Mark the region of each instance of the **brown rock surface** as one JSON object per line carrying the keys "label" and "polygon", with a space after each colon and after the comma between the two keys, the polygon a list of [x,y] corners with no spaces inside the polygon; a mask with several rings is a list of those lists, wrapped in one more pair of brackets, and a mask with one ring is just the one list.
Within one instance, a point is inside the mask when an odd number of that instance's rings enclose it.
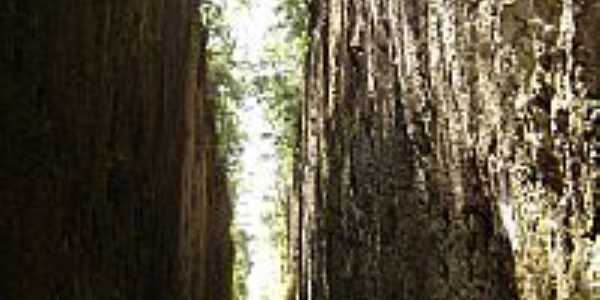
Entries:
{"label": "brown rock surface", "polygon": [[[215,137],[211,122],[210,100],[203,96],[204,57],[191,49],[202,52],[203,42],[192,29],[192,21],[197,18],[194,0],[63,1],[9,0],[0,4],[0,222],[0,299],[213,299],[211,287],[224,279],[208,277],[209,255],[216,255],[213,243],[227,245],[228,235],[211,235],[213,207],[228,206],[225,194],[217,194],[215,157],[213,147]],[[229,224],[219,216],[218,222]]]}

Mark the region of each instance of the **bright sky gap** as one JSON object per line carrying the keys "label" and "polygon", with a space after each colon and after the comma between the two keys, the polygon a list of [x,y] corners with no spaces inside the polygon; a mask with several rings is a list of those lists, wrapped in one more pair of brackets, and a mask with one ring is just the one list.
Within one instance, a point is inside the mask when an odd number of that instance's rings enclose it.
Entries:
{"label": "bright sky gap", "polygon": [[[278,168],[278,160],[274,137],[275,128],[267,121],[266,107],[252,95],[246,95],[243,100],[241,110],[237,112],[240,122],[240,128],[246,139],[242,142],[243,150],[241,157],[241,168],[239,197],[236,201],[235,223],[252,238],[248,244],[252,266],[247,283],[249,300],[282,299],[282,292],[280,262],[278,251],[275,246],[270,242],[271,230],[262,220],[262,216],[275,206],[274,201],[268,201],[276,196],[276,176]],[[226,14],[227,19],[236,21],[231,23],[232,29],[232,38],[236,41],[235,60],[246,62],[251,66],[258,65],[269,38],[274,38],[269,29],[278,21],[274,10],[276,4],[274,0],[252,1],[247,8],[240,6],[238,0],[223,0],[227,9]],[[241,66],[238,76],[247,78],[252,76],[252,70],[245,70]]]}

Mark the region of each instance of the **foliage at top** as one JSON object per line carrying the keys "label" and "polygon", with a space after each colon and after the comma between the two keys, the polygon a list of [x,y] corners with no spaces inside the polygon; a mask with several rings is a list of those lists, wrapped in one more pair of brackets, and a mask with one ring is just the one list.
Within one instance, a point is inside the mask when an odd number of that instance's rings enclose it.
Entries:
{"label": "foliage at top", "polygon": [[[228,179],[228,192],[233,202],[237,197],[239,183],[240,161],[242,150],[242,143],[245,137],[240,128],[240,121],[236,113],[241,106],[243,99],[248,92],[248,86],[242,78],[235,73],[240,63],[233,58],[237,46],[232,36],[232,30],[225,14],[227,1],[204,1],[201,10],[203,28],[208,37],[206,52],[207,71],[205,84],[207,88],[206,95],[209,99],[208,103],[214,105],[214,111],[217,140],[218,163],[223,167]],[[248,242],[250,238],[246,233],[240,230],[232,230],[231,234],[234,245],[232,297],[236,300],[247,299],[248,293],[246,283],[251,267],[251,263],[248,250]],[[243,5],[248,5],[248,0],[237,0]]]}
{"label": "foliage at top", "polygon": [[258,70],[262,70],[253,79],[254,90],[260,100],[267,104],[269,120],[280,130],[277,134],[278,149],[284,160],[293,155],[300,113],[300,104],[303,96],[304,82],[303,62],[308,44],[308,36],[306,32],[308,3],[304,0],[279,0],[276,9],[279,22],[270,30],[273,38],[267,42]]}
{"label": "foliage at top", "polygon": [[[208,96],[214,100],[219,152],[221,159],[230,173],[228,177],[233,178],[231,173],[236,171],[239,166],[239,159],[242,149],[241,144],[244,137],[239,128],[239,121],[234,111],[240,107],[243,98],[247,92],[248,86],[243,79],[236,75],[235,71],[239,64],[234,58],[234,53],[237,45],[232,37],[231,28],[225,16],[226,3],[222,1],[205,1],[202,7],[202,15],[204,27],[208,34],[207,53],[208,71],[207,78]],[[247,1],[240,1],[247,5]]]}
{"label": "foliage at top", "polygon": [[309,0],[279,0],[279,4],[276,9],[276,13],[280,16],[280,22],[278,27],[287,31],[287,41],[293,41],[297,39],[302,39],[305,43],[308,39],[308,34],[307,30],[308,22],[308,14]]}

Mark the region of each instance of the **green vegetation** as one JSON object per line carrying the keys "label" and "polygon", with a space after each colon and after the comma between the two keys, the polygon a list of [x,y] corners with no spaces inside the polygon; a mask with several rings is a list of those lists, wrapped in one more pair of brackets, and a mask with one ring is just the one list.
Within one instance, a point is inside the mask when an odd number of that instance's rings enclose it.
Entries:
{"label": "green vegetation", "polygon": [[261,58],[260,64],[256,69],[261,71],[252,79],[254,91],[257,97],[266,107],[269,120],[277,130],[275,133],[279,164],[277,190],[272,210],[263,216],[263,220],[271,229],[271,241],[274,247],[278,249],[282,266],[285,293],[283,295],[286,299],[290,299],[294,296],[295,290],[294,286],[295,281],[291,270],[287,267],[291,260],[289,251],[288,238],[289,211],[291,198],[294,157],[297,155],[297,142],[302,100],[304,96],[304,60],[308,47],[307,21],[308,11],[308,3],[304,0],[280,0],[276,8],[276,12],[278,19],[277,25],[270,29],[272,38],[268,41]]}
{"label": "green vegetation", "polygon": [[233,266],[234,270],[233,277],[233,300],[243,300],[247,298],[248,291],[246,282],[249,275],[252,264],[249,253],[248,244],[251,238],[245,231],[237,229],[233,229],[234,252],[235,254]]}
{"label": "green vegetation", "polygon": [[243,96],[246,94],[247,86],[241,77],[236,76],[235,72],[239,62],[235,61],[233,56],[236,46],[231,34],[231,28],[226,19],[224,13],[225,8],[223,3],[206,2],[203,9],[205,26],[208,30],[209,38],[207,50],[208,72],[207,76],[208,96],[214,99],[216,118],[217,134],[219,141],[219,153],[226,160],[227,170],[231,171],[236,168],[241,151],[241,142],[243,138],[238,126],[239,122],[234,111],[240,107]]}
{"label": "green vegetation", "polygon": [[[263,216],[263,221],[273,229],[271,239],[273,246],[280,250],[282,261],[287,261],[286,253],[287,231],[286,200],[291,186],[292,168],[304,81],[303,62],[307,47],[306,20],[308,5],[304,0],[281,0],[277,5],[278,24],[270,29],[272,39],[268,41],[258,64],[253,65],[246,61],[236,61],[234,55],[237,46],[231,31],[231,21],[226,14],[227,5],[235,5],[242,8],[250,6],[250,0],[239,0],[235,1],[205,1],[202,10],[204,27],[207,31],[209,38],[206,52],[208,65],[207,83],[207,95],[214,99],[219,161],[224,164],[228,180],[228,190],[233,201],[238,198],[237,193],[241,165],[239,159],[242,152],[242,142],[245,137],[239,127],[240,121],[236,111],[240,111],[244,97],[256,97],[266,107],[269,120],[277,130],[275,134],[280,168],[277,185],[278,191],[273,208]],[[248,249],[249,235],[234,224],[231,231],[234,244],[233,298],[237,300],[246,299],[248,294],[246,283],[251,267],[251,263]]]}
{"label": "green vegetation", "polygon": [[305,0],[280,0],[276,11],[280,22],[270,30],[275,38],[269,41],[258,69],[262,70],[253,80],[255,91],[259,99],[266,103],[269,111],[269,117],[275,126],[280,129],[277,135],[279,151],[285,161],[288,156],[292,157],[295,144],[296,130],[300,113],[300,103],[303,96],[304,80],[303,61],[307,50],[308,40],[308,35],[306,34],[308,6]]}
{"label": "green vegetation", "polygon": [[[303,63],[309,38],[306,33],[308,4],[303,0],[280,0],[277,4],[278,23],[270,30],[271,38],[262,52],[258,63],[246,61],[236,61],[235,54],[237,45],[232,33],[231,25],[236,20],[230,20],[227,11],[233,7],[248,8],[252,2],[247,0],[222,1],[205,1],[202,8],[203,22],[209,36],[206,53],[208,66],[207,83],[207,95],[213,99],[218,147],[219,162],[223,163],[228,179],[228,191],[234,202],[238,199],[237,191],[241,169],[240,157],[242,152],[243,135],[238,114],[242,107],[243,99],[249,97],[256,97],[267,110],[267,117],[277,131],[272,133],[275,135],[280,169],[278,170],[277,195],[269,201],[274,201],[272,209],[263,215],[263,222],[273,229],[271,236],[272,246],[280,251],[282,263],[288,261],[287,252],[287,202],[292,181],[292,169],[296,143],[296,139],[304,81]],[[248,291],[246,284],[251,268],[251,259],[247,248],[251,237],[234,223],[231,232],[234,245],[233,281],[232,294],[235,300],[247,299]],[[286,287],[293,281],[286,278]]]}
{"label": "green vegetation", "polygon": [[[242,152],[242,142],[245,137],[240,129],[240,122],[236,112],[241,106],[243,97],[247,94],[248,86],[241,77],[236,75],[239,64],[234,58],[234,54],[236,47],[235,41],[232,37],[231,32],[230,20],[226,19],[225,11],[227,3],[223,1],[206,1],[202,7],[203,23],[209,37],[206,50],[208,67],[206,96],[212,99],[208,102],[214,104],[218,162],[225,172],[227,179],[227,191],[234,207],[238,196],[240,164],[239,160]],[[233,224],[230,232],[233,243],[233,261],[232,296],[234,300],[246,300],[248,293],[246,283],[251,267],[248,245],[250,239],[249,235]],[[248,1],[240,0],[239,4],[248,5]]]}

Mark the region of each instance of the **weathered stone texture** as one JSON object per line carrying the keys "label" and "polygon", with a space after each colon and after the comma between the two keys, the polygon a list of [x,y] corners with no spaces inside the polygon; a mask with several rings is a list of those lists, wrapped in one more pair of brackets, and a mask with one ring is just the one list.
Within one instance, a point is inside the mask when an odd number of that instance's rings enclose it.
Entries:
{"label": "weathered stone texture", "polygon": [[310,46],[306,74],[306,90],[297,163],[296,190],[299,222],[292,235],[297,237],[298,299],[533,299],[589,299],[593,294],[592,261],[600,255],[592,250],[600,231],[598,175],[600,98],[599,45],[594,35],[599,31],[600,7],[597,1],[551,0],[482,0],[478,1],[422,0],[331,0],[311,2]]}
{"label": "weathered stone texture", "polygon": [[213,245],[226,245],[228,235],[213,233],[212,223],[227,223],[226,216],[211,217],[216,207],[229,204],[224,193],[218,194],[215,179],[214,129],[210,125],[211,115],[210,100],[203,97],[205,65],[201,52],[203,46],[191,29],[198,2],[190,0],[63,1],[8,0],[0,4],[0,210],[0,299],[221,299],[213,295],[211,289],[225,277],[208,278],[209,256],[218,252]]}

